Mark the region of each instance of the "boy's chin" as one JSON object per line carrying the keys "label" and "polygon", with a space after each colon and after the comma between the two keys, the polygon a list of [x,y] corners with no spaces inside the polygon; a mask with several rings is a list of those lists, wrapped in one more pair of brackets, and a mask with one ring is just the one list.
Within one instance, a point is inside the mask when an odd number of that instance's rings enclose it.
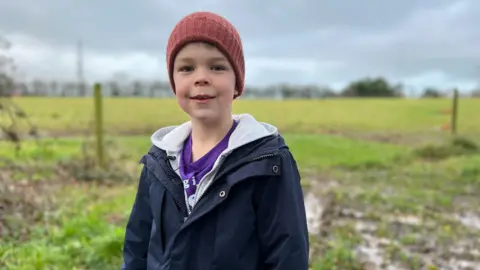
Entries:
{"label": "boy's chin", "polygon": [[221,117],[219,112],[211,111],[203,111],[199,112],[189,113],[190,119],[193,121],[201,123],[210,124],[212,124],[221,121],[222,117]]}

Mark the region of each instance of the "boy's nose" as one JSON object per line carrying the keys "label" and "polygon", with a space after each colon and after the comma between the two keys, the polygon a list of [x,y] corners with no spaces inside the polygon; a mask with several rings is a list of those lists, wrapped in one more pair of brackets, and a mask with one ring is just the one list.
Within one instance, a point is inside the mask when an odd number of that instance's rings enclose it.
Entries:
{"label": "boy's nose", "polygon": [[195,86],[202,86],[209,85],[210,83],[208,79],[204,78],[200,78],[195,81]]}
{"label": "boy's nose", "polygon": [[199,70],[198,70],[196,75],[195,82],[195,86],[201,86],[208,85],[210,84],[210,80],[207,75],[205,71]]}

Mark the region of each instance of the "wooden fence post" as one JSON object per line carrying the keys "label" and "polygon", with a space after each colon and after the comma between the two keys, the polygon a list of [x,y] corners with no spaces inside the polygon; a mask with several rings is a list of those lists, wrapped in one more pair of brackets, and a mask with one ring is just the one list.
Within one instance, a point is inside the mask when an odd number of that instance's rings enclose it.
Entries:
{"label": "wooden fence post", "polygon": [[454,89],[453,97],[452,102],[453,103],[452,105],[451,124],[451,133],[452,135],[456,135],[457,133],[457,121],[458,107],[458,103],[459,93],[457,89]]}
{"label": "wooden fence post", "polygon": [[101,168],[105,168],[104,145],[103,119],[103,112],[102,95],[101,84],[97,82],[94,86],[94,99],[95,121],[96,147],[97,161]]}

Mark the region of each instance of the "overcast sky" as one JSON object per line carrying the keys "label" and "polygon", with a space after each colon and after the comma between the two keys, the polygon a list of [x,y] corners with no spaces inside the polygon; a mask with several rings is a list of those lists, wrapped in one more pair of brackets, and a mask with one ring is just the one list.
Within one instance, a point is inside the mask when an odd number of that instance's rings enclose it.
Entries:
{"label": "overcast sky", "polygon": [[247,85],[263,85],[282,82],[305,84],[315,83],[339,87],[352,80],[366,76],[383,75],[391,80],[418,87],[431,86],[471,88],[480,83],[480,1],[432,0],[347,0],[331,1],[309,0],[261,0],[185,0],[181,1],[153,0],[104,0],[100,1],[86,0],[65,1],[61,0],[0,0],[0,33],[8,38],[13,44],[11,51],[23,76],[27,78],[76,79],[76,41],[81,38],[84,44],[84,73],[88,81],[110,79],[115,72],[126,72],[130,78],[166,79],[165,52],[167,39],[176,22],[189,13],[201,10],[216,12],[230,20],[240,32],[244,45],[246,60]]}

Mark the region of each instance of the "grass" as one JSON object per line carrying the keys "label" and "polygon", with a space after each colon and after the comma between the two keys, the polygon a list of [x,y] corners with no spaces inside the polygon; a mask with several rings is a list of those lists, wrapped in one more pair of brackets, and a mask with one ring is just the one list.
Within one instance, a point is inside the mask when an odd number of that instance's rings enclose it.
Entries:
{"label": "grass", "polygon": [[[285,137],[298,161],[300,168],[314,168],[330,174],[327,179],[334,179],[342,184],[334,191],[340,203],[347,207],[355,208],[372,218],[379,213],[393,213],[418,216],[422,210],[431,207],[452,211],[455,206],[452,201],[459,195],[466,195],[466,189],[471,188],[471,192],[480,192],[480,172],[476,170],[475,164],[480,164],[480,155],[450,158],[436,163],[415,161],[412,149],[393,145],[326,136],[287,134]],[[125,221],[131,207],[135,190],[134,185],[119,185],[106,187],[99,185],[76,184],[62,187],[61,194],[62,206],[53,214],[55,218],[37,227],[29,241],[13,245],[4,244],[0,245],[0,260],[5,262],[10,269],[118,269],[123,239]],[[345,269],[361,269],[353,258],[352,249],[358,242],[352,241],[352,223],[345,227],[340,227],[331,232],[332,241],[327,252],[319,257],[317,269],[334,269],[332,265],[343,265]],[[46,139],[43,143],[56,146],[49,149],[49,160],[67,159],[76,155],[81,143],[81,139]],[[128,148],[132,157],[140,157],[150,146],[149,138],[144,136],[114,138],[124,150]],[[451,239],[458,237],[466,237],[468,231],[458,223],[442,219],[442,224],[450,224],[450,233],[441,228],[429,233]],[[24,161],[37,158],[37,148],[32,141],[25,143],[25,149],[22,153]],[[377,234],[395,238],[394,232],[389,229],[387,223],[381,223],[385,228],[379,227]],[[311,185],[321,184],[323,180],[314,178],[310,172],[304,172],[305,181],[309,181]],[[13,159],[9,148],[4,141],[0,146],[0,156],[8,156]],[[401,237],[404,241],[418,241],[419,236],[411,232]],[[400,166],[396,164],[399,159],[409,163]],[[480,206],[477,199],[471,209]],[[438,222],[439,217],[430,217],[433,221]]]}
{"label": "grass", "polygon": [[[291,150],[296,153],[296,158],[303,167],[312,167],[321,169],[333,166],[338,166],[353,167],[365,164],[380,164],[390,162],[406,151],[405,147],[380,143],[373,143],[357,140],[351,140],[346,138],[323,135],[297,134],[287,134],[283,136],[289,142]],[[48,138],[42,139],[38,145],[32,141],[27,141],[23,143],[22,150],[17,157],[15,153],[13,145],[4,141],[0,141],[0,156],[19,161],[26,161],[30,159],[41,158],[45,162],[52,161],[65,160],[79,155],[80,145],[83,139],[79,138],[59,139]],[[111,137],[106,140],[114,140],[123,146],[133,158],[140,159],[142,154],[146,153],[151,145],[150,137],[144,136],[127,136],[125,137]]]}
{"label": "grass", "polygon": [[[450,122],[450,117],[444,112],[451,108],[451,101],[447,99],[424,99],[420,100],[406,99],[327,99],[310,101],[302,100],[275,101],[267,100],[239,100],[234,102],[234,113],[240,113],[247,112],[253,114],[258,120],[271,123],[279,127],[282,131],[293,133],[307,133],[328,131],[359,132],[391,132],[400,133],[431,132]],[[152,132],[159,127],[177,124],[187,119],[174,99],[120,98],[105,98],[104,102],[105,114],[105,124],[107,131],[112,134],[127,133],[143,134]],[[77,133],[88,128],[93,118],[93,100],[89,98],[35,98],[24,97],[14,99],[32,118],[33,122],[43,129],[54,133],[66,134]],[[480,121],[470,121],[471,115],[480,115],[480,99],[461,99],[459,103],[459,117],[458,130],[462,133],[469,133],[480,134]]]}
{"label": "grass", "polygon": [[[374,134],[389,132],[417,134],[448,121],[448,116],[437,113],[450,105],[448,100],[368,100],[283,101],[238,101],[234,107],[237,112],[248,111],[261,120],[275,124],[286,130],[284,135],[301,169],[305,194],[314,194],[322,208],[322,229],[319,233],[312,232],[312,268],[317,270],[338,269],[350,270],[365,269],[361,262],[370,260],[368,250],[377,250],[386,265],[398,265],[408,269],[420,269],[434,266],[439,268],[451,258],[467,261],[480,261],[475,251],[480,249],[480,235],[475,226],[475,217],[467,222],[458,215],[472,215],[480,220],[480,200],[477,195],[480,191],[480,153],[474,146],[467,151],[460,145],[443,142],[441,146],[404,145],[368,140],[353,136],[335,136],[313,133],[326,128],[348,131],[370,132]],[[131,208],[135,192],[135,183],[104,184],[73,181],[52,191],[56,207],[37,221],[28,239],[10,239],[0,242],[0,269],[85,269],[119,269],[125,222]],[[130,130],[145,131],[185,120],[171,100],[124,99],[106,99],[106,122],[111,133]],[[55,99],[22,98],[18,101],[34,115],[34,122],[51,130],[62,130],[86,124],[90,117],[91,104],[89,99],[65,99],[52,105]],[[49,164],[79,158],[83,138],[42,139],[38,145],[33,141],[25,141],[21,152],[16,156],[10,143],[0,141],[0,157],[20,164],[33,163]],[[150,147],[150,136],[112,136],[108,138],[117,144],[109,150],[128,152],[130,164],[136,163]],[[480,134],[480,122],[465,119],[480,112],[479,100],[461,100],[459,130],[467,134]],[[50,173],[42,176],[51,182],[39,182],[45,186],[66,181]],[[135,108],[135,115],[127,114],[122,108]],[[427,257],[435,258],[429,265],[424,262]],[[131,167],[138,176],[139,164]],[[22,177],[15,177],[14,181],[22,182]],[[367,113],[368,117],[360,116],[360,111]],[[136,119],[149,119],[143,123]]]}
{"label": "grass", "polygon": [[32,240],[19,244],[0,244],[0,261],[5,262],[7,269],[80,269],[119,269],[121,256],[121,249],[124,233],[124,227],[114,223],[116,215],[127,216],[132,204],[132,195],[135,190],[131,187],[120,186],[107,189],[90,185],[77,185],[63,188],[59,194],[63,194],[62,205],[55,214],[57,218],[49,224],[39,227],[31,236]]}
{"label": "grass", "polygon": [[381,143],[373,143],[364,141],[347,139],[342,137],[334,137],[326,135],[317,135],[298,134],[294,135],[286,135],[285,138],[289,142],[291,150],[296,154],[297,162],[304,168],[326,169],[332,167],[342,167],[349,168],[377,166],[381,167],[389,164],[405,155],[408,150],[401,146]]}

